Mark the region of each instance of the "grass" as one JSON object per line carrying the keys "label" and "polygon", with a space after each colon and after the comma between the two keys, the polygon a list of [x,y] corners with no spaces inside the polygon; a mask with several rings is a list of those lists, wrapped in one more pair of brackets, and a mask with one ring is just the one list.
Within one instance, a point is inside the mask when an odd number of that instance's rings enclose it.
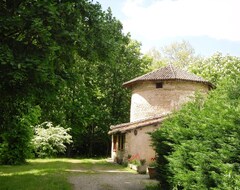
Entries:
{"label": "grass", "polygon": [[159,184],[153,183],[152,184],[150,183],[145,185],[145,190],[159,190],[160,189]]}
{"label": "grass", "polygon": [[114,169],[121,171],[126,171],[127,169],[121,166],[108,163],[105,159],[33,159],[28,161],[28,163],[24,165],[14,166],[9,166],[5,165],[0,167],[0,189],[3,190],[69,190],[73,188],[71,184],[69,184],[68,179],[69,176],[78,175],[89,173],[98,173],[109,170]]}

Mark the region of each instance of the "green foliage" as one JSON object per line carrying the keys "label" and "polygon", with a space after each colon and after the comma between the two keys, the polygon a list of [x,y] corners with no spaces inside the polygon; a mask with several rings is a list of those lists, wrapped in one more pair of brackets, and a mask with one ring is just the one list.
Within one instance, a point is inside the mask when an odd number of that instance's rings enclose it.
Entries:
{"label": "green foliage", "polygon": [[158,166],[158,164],[155,158],[153,161],[152,159],[148,166],[150,167],[154,167],[154,168]]}
{"label": "green foliage", "polygon": [[50,122],[45,122],[41,124],[36,126],[35,125],[34,131],[35,129],[35,133],[33,138],[32,141],[34,149],[35,152],[38,157],[50,157],[55,156],[60,153],[64,153],[66,150],[66,144],[70,144],[72,142],[71,138],[73,138],[68,133],[70,130],[70,128],[65,129],[59,126],[55,126]]}
{"label": "green foliage", "polygon": [[201,97],[197,97],[193,102],[189,103],[173,115],[163,123],[161,129],[152,134],[154,145],[158,154],[158,165],[159,177],[162,189],[220,189],[224,190],[229,189],[237,189],[240,185],[240,161],[239,157],[240,131],[239,129],[240,125],[240,78],[239,75],[224,80],[218,85],[217,89],[210,93],[208,99],[204,102]]}
{"label": "green foliage", "polygon": [[161,52],[155,48],[153,48],[149,50],[144,56],[148,59],[149,59],[150,63],[147,69],[148,72],[153,70],[158,69],[167,65],[168,62],[165,61]]}
{"label": "green foliage", "polygon": [[30,143],[33,136],[33,132],[32,125],[35,125],[38,121],[39,116],[40,118],[40,110],[39,106],[35,106],[37,107],[30,109],[28,113],[19,117],[14,118],[14,121],[12,122],[12,126],[1,134],[2,142],[0,145],[0,163],[3,164],[20,164],[24,163],[26,158],[30,156],[31,150],[32,148]]}
{"label": "green foliage", "polygon": [[185,69],[196,60],[197,56],[193,55],[195,54],[195,51],[189,42],[183,40],[182,42],[176,42],[162,48],[162,51],[164,55],[164,58],[165,62],[169,64],[170,63],[180,68],[185,68]]}
{"label": "green foliage", "polygon": [[140,163],[142,166],[145,165],[146,161],[146,159],[140,159]]}
{"label": "green foliage", "polygon": [[146,184],[144,189],[147,190],[159,190],[160,189],[160,185],[158,184],[152,183],[148,183],[150,184]]}
{"label": "green foliage", "polygon": [[240,71],[240,58],[228,55],[224,56],[220,53],[215,53],[214,55],[208,58],[206,58],[195,63],[190,66],[189,70],[202,77],[216,85],[223,79],[228,76],[232,76],[233,77],[239,75]]}
{"label": "green foliage", "polygon": [[200,62],[202,59],[201,57],[195,54],[195,51],[189,42],[182,40],[184,41],[179,42],[175,42],[165,46],[158,50],[154,48],[147,52],[146,56],[151,59],[151,64],[149,65],[149,69],[151,70],[158,69],[161,67],[165,66],[168,64],[172,64],[182,69],[188,70],[191,65],[195,65],[196,62]]}
{"label": "green foliage", "polygon": [[129,159],[128,157],[128,162],[131,164],[139,166],[141,165],[141,160],[145,160],[144,159],[140,159],[140,158],[139,154],[134,154],[136,155],[132,155]]}
{"label": "green foliage", "polygon": [[122,83],[142,73],[149,61],[141,56],[139,43],[131,40],[130,35],[122,34],[122,24],[112,15],[111,10],[103,11],[99,3],[95,4],[88,0],[76,1],[69,0],[59,1],[50,0],[46,1],[13,1],[7,0],[1,2],[0,11],[0,84],[0,134],[7,133],[9,138],[0,135],[0,143],[10,139],[13,134],[9,133],[14,125],[17,129],[20,125],[20,117],[27,114],[29,109],[38,105],[42,111],[40,122],[49,121],[59,124],[65,128],[72,128],[71,133],[73,140],[72,146],[68,146],[68,155],[105,155],[110,152],[110,139],[107,133],[109,125],[127,121],[129,110],[129,94],[127,90],[122,88]]}

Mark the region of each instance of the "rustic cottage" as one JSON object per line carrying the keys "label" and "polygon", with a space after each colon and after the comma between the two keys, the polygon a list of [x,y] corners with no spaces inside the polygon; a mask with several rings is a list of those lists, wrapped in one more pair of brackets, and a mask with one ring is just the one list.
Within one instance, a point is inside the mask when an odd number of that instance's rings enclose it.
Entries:
{"label": "rustic cottage", "polygon": [[207,93],[212,86],[211,83],[200,77],[177,68],[171,65],[164,67],[124,83],[123,86],[131,89],[132,93],[131,99],[130,122],[117,125],[110,127],[109,133],[112,137],[112,150],[111,155],[114,160],[119,162],[123,162],[127,161],[129,155],[137,155],[141,159],[146,159],[148,164],[152,158],[155,157],[155,152],[151,146],[149,132],[152,132],[160,127],[161,123],[171,112],[180,108],[182,104],[190,100],[190,98],[194,95],[196,91],[203,93]]}

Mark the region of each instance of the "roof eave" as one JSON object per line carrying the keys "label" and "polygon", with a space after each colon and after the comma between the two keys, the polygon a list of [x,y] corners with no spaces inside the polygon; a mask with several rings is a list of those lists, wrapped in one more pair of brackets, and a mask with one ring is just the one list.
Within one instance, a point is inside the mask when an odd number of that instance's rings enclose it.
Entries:
{"label": "roof eave", "polygon": [[114,125],[110,126],[110,130],[111,129],[108,133],[109,134],[124,133],[127,131],[138,128],[147,126],[159,124],[160,123],[168,117],[171,113],[172,112],[168,112],[168,113],[163,114],[159,116],[142,120],[130,123],[125,123],[113,126]]}
{"label": "roof eave", "polygon": [[215,88],[215,84],[214,86],[211,82],[207,81],[203,81],[191,80],[183,79],[173,78],[171,79],[157,79],[145,80],[129,81],[122,84],[122,86],[130,89],[131,88],[136,84],[141,82],[150,81],[156,82],[157,81],[172,81],[170,80],[175,81],[185,81],[194,82],[207,84],[209,86],[213,89]]}
{"label": "roof eave", "polygon": [[166,118],[161,118],[161,120],[156,121],[149,123],[140,124],[136,126],[132,127],[120,128],[114,129],[108,132],[109,135],[119,133],[125,133],[134,129],[136,129],[148,126],[154,125],[158,125]]}

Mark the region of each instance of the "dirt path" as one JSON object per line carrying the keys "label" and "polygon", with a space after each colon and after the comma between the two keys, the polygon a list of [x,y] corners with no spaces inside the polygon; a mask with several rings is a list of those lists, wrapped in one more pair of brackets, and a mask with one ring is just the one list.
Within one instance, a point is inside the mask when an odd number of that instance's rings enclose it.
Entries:
{"label": "dirt path", "polygon": [[70,183],[72,183],[74,187],[74,190],[143,190],[146,185],[146,184],[153,183],[158,183],[154,180],[150,180],[148,175],[141,175],[118,166],[109,163],[110,164],[102,166],[104,165],[93,164],[90,168],[82,167],[76,168],[71,172],[76,172],[77,175],[73,176],[72,175],[69,179]]}

